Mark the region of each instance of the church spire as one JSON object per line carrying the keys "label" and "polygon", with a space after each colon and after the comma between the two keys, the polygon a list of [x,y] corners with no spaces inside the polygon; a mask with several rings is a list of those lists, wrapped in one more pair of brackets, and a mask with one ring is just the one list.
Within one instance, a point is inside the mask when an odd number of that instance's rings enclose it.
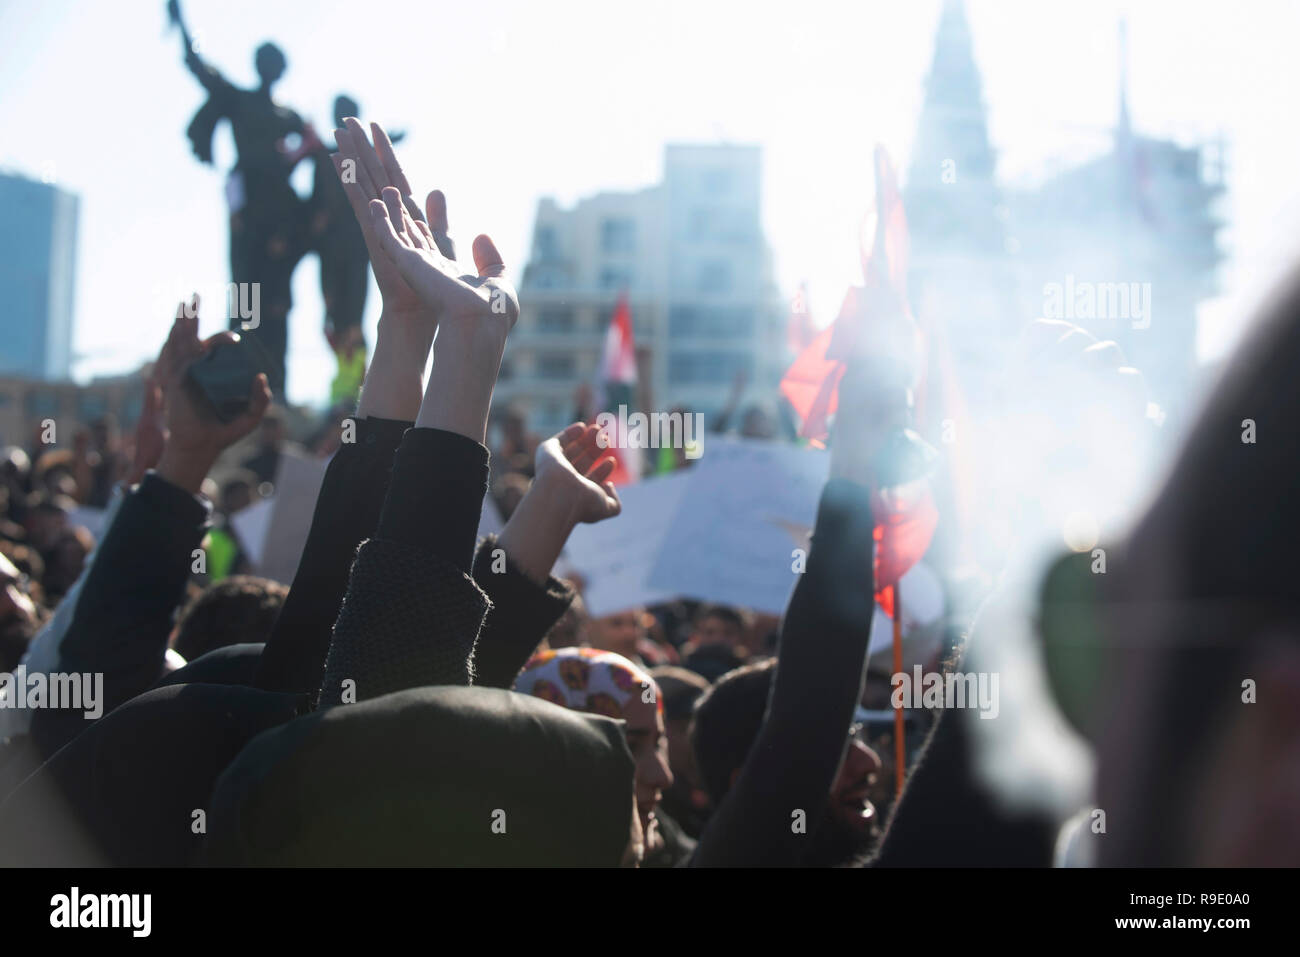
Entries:
{"label": "church spire", "polygon": [[957,245],[969,251],[1001,252],[1004,244],[1002,224],[996,212],[1000,201],[995,180],[996,157],[990,145],[981,78],[974,58],[972,40],[963,0],[945,0],[937,30],[932,64],[926,80],[924,102],[910,159],[904,199],[912,232],[919,249]]}
{"label": "church spire", "polygon": [[1119,72],[1119,109],[1116,135],[1119,146],[1126,146],[1131,140],[1132,132],[1128,99],[1128,36],[1126,19],[1121,19],[1118,26]]}

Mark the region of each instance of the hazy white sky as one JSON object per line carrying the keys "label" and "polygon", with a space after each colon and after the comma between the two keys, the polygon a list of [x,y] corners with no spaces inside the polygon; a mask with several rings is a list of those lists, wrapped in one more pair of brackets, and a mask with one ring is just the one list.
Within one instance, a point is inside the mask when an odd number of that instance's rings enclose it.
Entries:
{"label": "hazy white sky", "polygon": [[[344,90],[360,101],[364,115],[411,133],[399,150],[415,189],[443,188],[449,198],[453,233],[463,241],[488,231],[514,267],[525,260],[537,197],[551,194],[566,203],[599,190],[637,188],[658,180],[666,141],[758,142],[764,149],[764,219],[783,292],[809,278],[812,306],[823,322],[857,272],[856,228],[871,195],[870,146],[879,139],[906,169],[941,0],[843,3],[586,2],[463,4],[401,0],[186,0],[184,11],[206,57],[237,83],[253,86],[252,50],[266,38],[282,45],[290,64],[276,96],[329,131],[333,96]],[[1295,90],[1300,89],[1300,59],[1293,54],[1300,6],[1288,1],[969,0],[967,7],[1002,176],[1014,183],[1098,150],[1114,121],[1117,98],[1117,21],[1129,18],[1131,112],[1139,131],[1187,140],[1224,135],[1229,157],[1223,297],[1202,316],[1202,355],[1215,356],[1231,343],[1247,313],[1300,250],[1300,189],[1296,176]],[[129,369],[155,354],[169,320],[157,304],[160,290],[217,288],[228,279],[222,180],[234,156],[227,132],[219,134],[216,169],[194,161],[184,131],[202,92],[182,64],[179,36],[165,29],[164,0],[0,0],[0,164],[36,176],[47,174],[82,197],[75,338],[78,377]],[[296,275],[289,394],[296,401],[322,399],[334,369],[322,336],[316,260],[310,257]],[[371,329],[379,308],[372,288],[366,325]],[[204,332],[224,325],[213,310]]]}

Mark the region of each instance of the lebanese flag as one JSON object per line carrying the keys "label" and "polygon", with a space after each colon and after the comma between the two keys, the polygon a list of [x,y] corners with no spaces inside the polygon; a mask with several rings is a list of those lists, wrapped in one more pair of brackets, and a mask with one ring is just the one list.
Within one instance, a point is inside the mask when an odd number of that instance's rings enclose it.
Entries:
{"label": "lebanese flag", "polygon": [[610,479],[615,485],[629,484],[640,479],[641,450],[627,448],[617,423],[626,417],[619,416],[619,405],[627,407],[630,415],[637,381],[637,368],[633,328],[628,299],[625,292],[620,296],[606,333],[601,372],[604,409],[614,416],[615,422],[608,437],[610,442],[609,451],[615,457],[616,465]]}

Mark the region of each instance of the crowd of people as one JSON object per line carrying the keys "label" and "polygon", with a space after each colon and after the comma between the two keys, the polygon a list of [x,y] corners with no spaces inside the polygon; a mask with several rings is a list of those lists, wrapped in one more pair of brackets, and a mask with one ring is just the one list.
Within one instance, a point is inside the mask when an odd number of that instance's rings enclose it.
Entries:
{"label": "crowd of people", "polygon": [[[457,262],[442,192],[419,204],[383,128],[347,117],[336,131],[334,162],[372,263],[383,306],[348,441],[320,432],[307,443],[329,459],[297,573],[288,587],[255,576],[231,518],[269,490],[288,435],[265,374],[255,378],[243,413],[228,422],[211,415],[186,372],[233,333],[199,339],[197,309],[180,309],[146,383],[144,410],[130,437],[103,421],[70,448],[8,449],[0,469],[0,673],[0,828],[0,863],[11,865],[443,865],[840,866],[1295,863],[1299,858],[1296,692],[1300,677],[1289,545],[1300,521],[1287,485],[1297,451],[1284,416],[1296,403],[1300,288],[1290,289],[1223,378],[1149,513],[1099,576],[1084,552],[1051,565],[1032,613],[1002,603],[996,580],[975,602],[956,605],[925,665],[931,671],[998,670],[1002,630],[1041,625],[1046,676],[1069,723],[1092,750],[1097,775],[1084,816],[1064,817],[1002,799],[987,772],[989,748],[1033,730],[1017,716],[988,742],[979,715],[940,708],[909,716],[908,768],[896,766],[889,677],[868,655],[876,598],[873,546],[880,501],[879,457],[895,422],[854,362],[843,379],[807,561],[782,617],[682,600],[591,619],[573,582],[553,573],[576,525],[619,520],[614,458],[589,416],[546,438],[530,436],[517,412],[500,413],[500,438],[488,453],[492,392],[519,305],[494,242],[482,234],[471,245],[472,264]],[[16,707],[30,675],[94,677],[96,707]],[[1107,351],[1073,328],[1038,328],[1067,366],[1081,344],[1089,378],[1107,374]],[[505,520],[500,533],[479,538],[479,515],[489,495]],[[99,542],[74,523],[79,505],[105,510]],[[772,436],[774,417],[755,414],[742,430]],[[1260,441],[1241,441],[1243,418],[1258,424]]]}

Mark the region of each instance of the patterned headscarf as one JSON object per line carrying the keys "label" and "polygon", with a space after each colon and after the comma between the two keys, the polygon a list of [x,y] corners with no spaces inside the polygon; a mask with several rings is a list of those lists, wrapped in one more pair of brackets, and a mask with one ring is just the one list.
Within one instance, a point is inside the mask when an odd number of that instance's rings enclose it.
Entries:
{"label": "patterned headscarf", "polygon": [[515,691],[537,697],[567,708],[619,719],[625,718],[625,707],[635,695],[648,703],[654,701],[659,711],[663,710],[662,698],[652,677],[643,669],[624,657],[615,653],[596,649],[572,647],[541,652],[530,660],[516,681]]}

